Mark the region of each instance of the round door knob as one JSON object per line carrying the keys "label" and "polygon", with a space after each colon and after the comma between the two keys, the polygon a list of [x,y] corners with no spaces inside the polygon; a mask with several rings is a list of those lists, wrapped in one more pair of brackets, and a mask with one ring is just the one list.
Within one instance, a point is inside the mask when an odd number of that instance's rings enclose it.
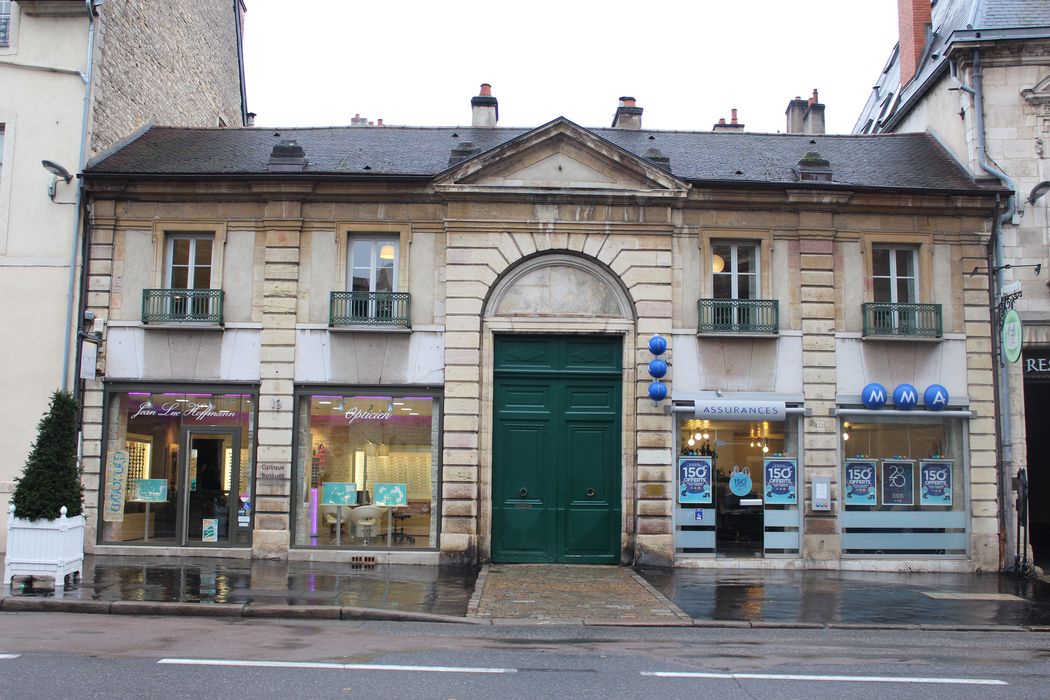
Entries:
{"label": "round door knob", "polygon": [[586,496],[589,497],[593,497],[595,494],[595,490],[592,488],[587,488],[585,492]]}
{"label": "round door knob", "polygon": [[527,497],[529,491],[525,488],[521,488],[519,492],[519,496],[523,498]]}

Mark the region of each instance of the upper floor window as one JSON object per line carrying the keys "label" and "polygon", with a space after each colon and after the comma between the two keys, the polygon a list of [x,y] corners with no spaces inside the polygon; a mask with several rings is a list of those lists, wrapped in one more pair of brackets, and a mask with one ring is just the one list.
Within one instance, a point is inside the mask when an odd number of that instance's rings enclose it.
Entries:
{"label": "upper floor window", "polygon": [[206,234],[169,234],[167,241],[167,262],[165,276],[165,286],[171,289],[211,289],[213,236]]}
{"label": "upper floor window", "polygon": [[757,244],[750,242],[717,242],[712,242],[712,265],[713,299],[760,299],[759,279],[759,249]]}
{"label": "upper floor window", "polygon": [[873,302],[903,304],[918,302],[917,267],[917,249],[913,246],[872,246]]}
{"label": "upper floor window", "polygon": [[11,0],[0,0],[0,47],[5,47],[9,45],[10,41],[11,8]]}
{"label": "upper floor window", "polygon": [[399,291],[399,271],[402,240],[400,234],[391,235],[350,232],[347,239],[346,270],[346,291],[335,291],[331,293],[329,322],[331,326],[410,327],[410,293]]}
{"label": "upper floor window", "polygon": [[761,300],[761,287],[760,264],[762,249],[760,241],[742,241],[712,240],[710,244],[712,281],[712,298],[698,300],[698,333],[726,333],[775,334],[779,332],[779,312],[777,300]]}
{"label": "upper floor window", "polygon": [[143,289],[143,323],[159,322],[164,323],[223,324],[223,294],[216,270],[215,253],[222,248],[216,245],[216,233],[202,233],[178,232],[164,234],[164,264],[161,288]]}
{"label": "upper floor window", "polygon": [[932,303],[920,303],[920,296],[926,296],[932,292],[928,287],[924,295],[920,287],[919,268],[927,269],[928,261],[923,261],[923,248],[918,245],[874,244],[871,249],[872,302],[862,304],[863,324],[863,336],[877,338],[940,338],[943,334],[943,319],[941,305]]}
{"label": "upper floor window", "polygon": [[348,291],[357,292],[393,292],[397,290],[397,277],[399,253],[399,242],[398,238],[376,237],[360,237],[355,235],[350,239],[348,269]]}

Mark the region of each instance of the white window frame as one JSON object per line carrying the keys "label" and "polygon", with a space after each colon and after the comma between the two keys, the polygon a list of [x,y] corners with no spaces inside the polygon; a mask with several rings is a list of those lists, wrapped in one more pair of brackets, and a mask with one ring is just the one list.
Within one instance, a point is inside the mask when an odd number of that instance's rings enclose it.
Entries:
{"label": "white window frame", "polygon": [[[918,247],[914,245],[872,244],[872,288],[873,300],[879,303],[908,304],[919,304],[920,287],[919,268],[920,261]],[[888,275],[876,275],[874,268],[874,257],[877,251],[887,251],[889,258],[889,270]],[[900,275],[897,271],[897,258],[899,252],[906,252],[911,254],[911,265],[913,273],[911,276]],[[875,280],[889,279],[890,299],[881,301],[874,298],[876,290]],[[898,299],[898,282],[902,280],[910,280],[910,299],[902,300]]]}
{"label": "white window frame", "polygon": [[347,291],[355,291],[352,286],[355,271],[364,267],[355,267],[353,259],[355,244],[361,242],[367,242],[371,244],[368,270],[369,292],[376,292],[376,281],[378,269],[376,263],[381,247],[385,245],[393,245],[394,255],[392,268],[393,272],[390,292],[399,292],[399,270],[401,262],[400,239],[396,236],[377,234],[373,235],[351,234],[347,248],[346,273],[345,283]]}
{"label": "white window frame", "polygon": [[[715,272],[712,266],[712,297],[716,299],[714,291],[715,287],[714,282],[718,277],[728,276],[730,280],[731,295],[728,299],[741,300],[739,289],[740,278],[744,276],[751,277],[754,296],[743,298],[747,300],[754,300],[761,299],[761,259],[762,249],[759,241],[715,239],[711,241],[712,259],[712,265],[714,264],[716,246],[730,246],[730,258],[724,262],[725,267],[729,268],[731,272]],[[739,273],[739,253],[742,248],[751,249],[754,262],[754,271],[747,273]]]}
{"label": "white window frame", "polygon": [[164,288],[172,289],[172,285],[174,261],[174,245],[176,240],[190,240],[190,252],[188,257],[187,282],[186,290],[201,289],[194,286],[197,268],[196,259],[197,241],[208,240],[212,246],[211,256],[208,262],[209,281],[207,289],[213,289],[215,253],[215,238],[213,234],[205,233],[197,233],[169,232],[166,237],[166,246],[164,276]]}

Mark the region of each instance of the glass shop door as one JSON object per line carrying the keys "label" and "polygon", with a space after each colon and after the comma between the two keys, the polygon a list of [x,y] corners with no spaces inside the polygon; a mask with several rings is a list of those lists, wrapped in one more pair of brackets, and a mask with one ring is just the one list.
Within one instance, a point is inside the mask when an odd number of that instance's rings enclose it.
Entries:
{"label": "glass shop door", "polygon": [[183,428],[183,456],[181,490],[185,497],[181,499],[183,504],[182,517],[183,545],[228,545],[237,541],[240,470],[241,435],[239,429],[219,428]]}

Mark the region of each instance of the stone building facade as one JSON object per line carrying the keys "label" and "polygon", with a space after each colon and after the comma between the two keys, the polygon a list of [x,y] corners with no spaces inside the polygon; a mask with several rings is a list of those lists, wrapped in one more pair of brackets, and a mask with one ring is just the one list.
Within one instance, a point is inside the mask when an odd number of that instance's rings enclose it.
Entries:
{"label": "stone building facade", "polygon": [[[16,398],[0,406],[0,508],[6,514],[14,479],[22,467],[52,391],[76,388],[77,332],[99,330],[75,317],[81,295],[82,205],[77,174],[89,158],[150,122],[199,126],[243,126],[245,113],[240,54],[240,28],[244,5],[238,0],[151,2],[144,0],[105,2],[20,0],[0,3],[0,181],[0,294],[11,300],[8,323],[16,332],[6,333],[0,344],[0,361],[10,369],[2,384],[5,394]],[[6,518],[0,520],[0,548],[6,544]],[[42,160],[56,164],[51,173],[41,166]]]}
{"label": "stone building facade", "polygon": [[[106,322],[98,378],[85,383],[85,481],[94,552],[243,556],[429,563],[493,561],[644,562],[681,565],[957,570],[995,570],[998,560],[993,379],[986,277],[965,274],[983,261],[997,190],[978,185],[928,136],[868,137],[646,131],[632,97],[627,128],[585,129],[561,117],[532,130],[495,128],[495,98],[483,89],[473,127],[239,130],[153,129],[86,169],[93,214],[86,308]],[[879,292],[888,284],[915,292],[910,302],[880,303]]]}
{"label": "stone building facade", "polygon": [[1001,214],[988,262],[976,265],[981,275],[995,269],[995,303],[1005,311],[1012,304],[1023,322],[1023,353],[1019,363],[1002,363],[999,387],[1002,421],[998,461],[1003,491],[999,494],[1003,566],[1014,566],[1016,555],[1026,550],[1016,546],[1016,492],[1010,487],[1014,476],[1024,471],[1030,484],[1031,544],[1040,560],[1050,557],[1050,517],[1041,505],[1050,495],[1050,471],[1044,467],[1050,454],[1050,444],[1042,436],[1042,417],[1050,406],[1045,362],[1050,356],[1050,300],[1045,281],[1048,262],[1048,215],[1045,183],[1050,179],[1048,140],[1050,136],[1050,4],[1037,0],[950,0],[932,4],[927,0],[900,0],[901,48],[891,55],[854,129],[855,133],[930,132],[977,177],[1000,181],[1012,192],[1000,204]]}
{"label": "stone building facade", "polygon": [[97,31],[97,67],[94,95],[92,155],[105,149],[149,123],[168,125],[231,127],[244,126],[247,117],[241,51],[245,5],[243,0],[175,0],[161,3],[133,2],[106,3],[98,6]]}

